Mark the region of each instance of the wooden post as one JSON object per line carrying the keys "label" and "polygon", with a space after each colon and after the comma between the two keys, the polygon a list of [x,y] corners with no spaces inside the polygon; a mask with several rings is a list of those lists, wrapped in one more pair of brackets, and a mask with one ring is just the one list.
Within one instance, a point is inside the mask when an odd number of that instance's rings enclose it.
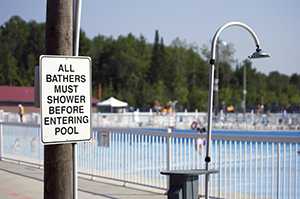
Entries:
{"label": "wooden post", "polygon": [[[74,194],[73,185],[74,180],[73,173],[73,167],[72,144],[59,144],[57,145],[46,145],[44,148],[44,199],[72,199]],[[72,0],[48,0],[47,3],[46,32],[46,55],[72,55],[73,27],[72,19],[73,11]]]}

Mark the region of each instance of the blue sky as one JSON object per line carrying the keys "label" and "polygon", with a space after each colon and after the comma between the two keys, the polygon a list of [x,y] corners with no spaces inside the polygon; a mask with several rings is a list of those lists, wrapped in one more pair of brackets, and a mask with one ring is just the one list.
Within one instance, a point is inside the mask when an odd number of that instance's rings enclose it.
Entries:
{"label": "blue sky", "polygon": [[[145,36],[148,42],[153,42],[154,36],[154,32],[157,28],[167,44],[177,37],[184,39],[189,43],[197,43],[200,47],[204,44],[210,46],[210,41],[218,27],[227,22],[232,21],[240,21],[246,23],[255,30],[261,42],[262,48],[266,51],[270,52],[272,56],[270,59],[256,60],[253,62],[255,68],[259,71],[266,73],[276,70],[286,74],[300,73],[299,61],[297,59],[300,52],[300,41],[297,39],[300,34],[300,28],[298,20],[300,19],[300,0],[254,0],[250,1],[240,0],[212,0],[208,1],[194,0],[86,0],[82,0],[82,28],[90,38],[98,34],[109,35],[116,37],[121,34],[125,35],[130,32],[137,36],[141,34]],[[13,15],[18,15],[27,20],[45,21],[46,9],[46,0],[2,0],[0,8],[0,25],[7,21]],[[235,27],[223,31],[221,39],[234,44],[236,51],[235,55],[237,59],[242,60],[254,51],[254,44],[251,37],[246,31]]]}

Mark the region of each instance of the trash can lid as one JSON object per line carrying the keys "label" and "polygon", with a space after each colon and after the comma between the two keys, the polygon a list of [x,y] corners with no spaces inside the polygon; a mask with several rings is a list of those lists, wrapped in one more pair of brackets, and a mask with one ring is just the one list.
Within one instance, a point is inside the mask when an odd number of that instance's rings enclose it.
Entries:
{"label": "trash can lid", "polygon": [[189,170],[169,170],[161,171],[160,173],[163,175],[182,175],[191,176],[202,175],[209,174],[218,173],[218,170],[213,169],[209,170],[203,169],[193,169]]}

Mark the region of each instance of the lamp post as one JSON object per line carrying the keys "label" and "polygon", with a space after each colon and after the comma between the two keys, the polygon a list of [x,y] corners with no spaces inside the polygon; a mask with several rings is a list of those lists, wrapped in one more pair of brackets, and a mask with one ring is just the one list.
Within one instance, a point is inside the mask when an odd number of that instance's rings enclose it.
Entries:
{"label": "lamp post", "polygon": [[[209,162],[211,161],[210,154],[210,144],[211,138],[212,120],[213,103],[214,77],[215,61],[216,57],[216,50],[217,42],[219,38],[221,32],[225,29],[232,26],[237,26],[242,28],[248,31],[251,35],[254,40],[256,48],[256,50],[250,57],[249,55],[249,59],[256,58],[270,57],[270,55],[262,51],[260,47],[260,43],[258,38],[255,32],[247,25],[243,23],[239,22],[229,22],[220,27],[215,34],[212,41],[211,50],[211,54],[210,65],[211,65],[210,72],[209,81],[208,114],[208,122],[207,131],[206,146],[205,169],[208,170],[209,168]],[[208,173],[205,177],[205,199],[209,199],[209,192],[208,188],[209,182],[209,177]]]}

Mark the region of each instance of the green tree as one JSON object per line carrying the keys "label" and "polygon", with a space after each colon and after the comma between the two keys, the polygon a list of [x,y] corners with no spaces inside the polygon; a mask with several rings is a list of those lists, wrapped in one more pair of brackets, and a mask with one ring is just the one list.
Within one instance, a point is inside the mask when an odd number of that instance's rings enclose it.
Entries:
{"label": "green tree", "polygon": [[81,30],[80,33],[79,49],[79,55],[85,56],[90,55],[91,45],[91,40],[87,37],[85,32]]}
{"label": "green tree", "polygon": [[4,50],[3,54],[1,55],[2,59],[2,69],[1,74],[5,74],[4,75],[3,83],[7,85],[22,85],[21,82],[17,66],[17,60],[12,56],[11,52],[7,51]]}
{"label": "green tree", "polygon": [[157,29],[155,32],[155,37],[153,46],[152,51],[150,66],[147,76],[148,82],[151,84],[153,84],[163,79],[162,76],[163,75],[165,71],[164,66],[165,62],[164,61],[165,58],[164,49],[163,39],[160,40],[159,33],[159,32]]}
{"label": "green tree", "polygon": [[187,106],[190,111],[195,111],[193,110],[198,109],[198,111],[207,111],[208,95],[208,91],[206,90],[202,90],[198,88],[195,86],[193,86],[190,91],[189,94],[188,99],[189,97],[189,102],[188,106]]}
{"label": "green tree", "polygon": [[[80,36],[80,54],[91,56],[93,61],[92,85],[94,92],[101,85],[104,97],[116,96],[121,99],[128,101],[131,106],[136,106],[140,108],[148,108],[152,105],[154,100],[159,100],[163,105],[169,101],[177,100],[180,107],[192,110],[196,108],[201,111],[207,111],[208,76],[210,53],[207,46],[199,50],[195,44],[189,44],[184,40],[176,38],[169,45],[165,45],[163,38],[159,36],[159,31],[155,30],[154,43],[148,43],[142,34],[138,37],[131,34],[115,38],[107,36],[98,35],[90,39],[82,29]],[[275,105],[287,107],[300,104],[300,75],[295,73],[290,76],[274,71],[267,75],[256,71],[248,59],[234,67],[234,48],[232,44],[219,46],[218,65],[220,69],[219,91],[220,102],[224,101],[228,105],[233,105],[239,110],[243,95],[243,69],[246,68],[247,94],[247,107],[254,107],[261,102],[267,108]],[[26,86],[33,85],[34,75],[34,66],[39,63],[39,56],[45,53],[45,24],[32,21],[27,22],[17,16],[13,16],[0,27],[0,84],[5,85]]]}

